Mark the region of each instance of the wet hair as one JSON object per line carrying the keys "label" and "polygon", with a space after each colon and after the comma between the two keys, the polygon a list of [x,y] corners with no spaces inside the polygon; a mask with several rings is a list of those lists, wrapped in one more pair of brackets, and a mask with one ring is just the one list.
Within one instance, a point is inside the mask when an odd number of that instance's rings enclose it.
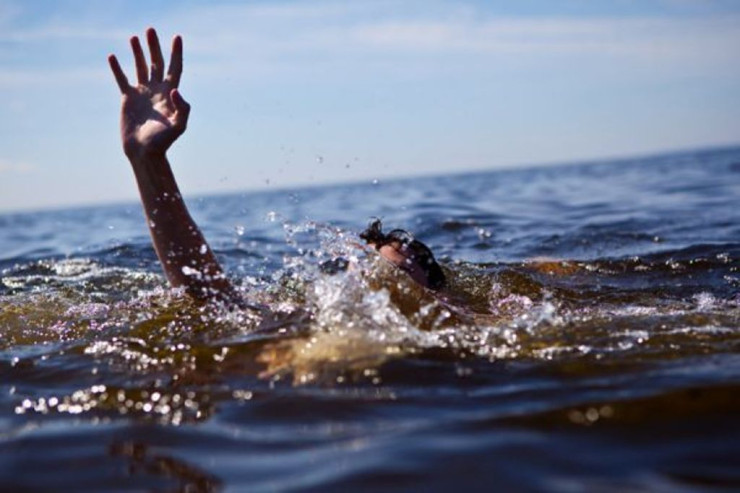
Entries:
{"label": "wet hair", "polygon": [[[436,261],[432,252],[426,245],[414,238],[411,234],[404,230],[400,229],[395,229],[386,234],[382,232],[382,225],[381,220],[376,218],[368,226],[359,236],[369,244],[374,246],[378,249],[385,245],[393,243],[399,243],[403,252],[409,259],[413,263],[419,266],[426,275],[427,285],[430,289],[437,290],[442,289],[446,283],[446,279],[444,273],[439,265]],[[398,267],[408,272],[411,269],[403,264]]]}

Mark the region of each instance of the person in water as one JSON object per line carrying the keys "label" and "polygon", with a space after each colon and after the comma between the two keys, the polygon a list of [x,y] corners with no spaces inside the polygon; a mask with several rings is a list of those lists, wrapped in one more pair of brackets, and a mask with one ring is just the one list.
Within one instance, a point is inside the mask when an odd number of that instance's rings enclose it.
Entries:
{"label": "person in water", "polygon": [[[136,81],[130,84],[115,55],[108,55],[109,64],[122,95],[120,127],[123,149],[132,166],[155,250],[170,284],[175,287],[184,287],[187,293],[198,299],[213,299],[229,302],[240,302],[239,297],[184,203],[166,154],[170,146],[185,132],[191,108],[178,90],[183,68],[183,42],[179,35],[173,38],[169,65],[166,67],[156,30],[149,28],[145,33],[151,61],[148,66],[139,37],[131,37],[130,42],[134,57]],[[445,286],[444,273],[427,247],[403,230],[394,230],[384,235],[379,220],[374,220],[360,237],[377,250],[381,256],[408,274],[415,281],[432,290],[438,290]]]}

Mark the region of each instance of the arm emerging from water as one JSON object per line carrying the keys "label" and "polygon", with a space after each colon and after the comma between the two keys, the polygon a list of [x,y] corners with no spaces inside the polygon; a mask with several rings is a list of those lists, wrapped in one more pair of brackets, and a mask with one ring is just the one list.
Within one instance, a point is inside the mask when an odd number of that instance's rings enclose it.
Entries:
{"label": "arm emerging from water", "polygon": [[191,296],[201,299],[234,300],[235,292],[198,227],[191,217],[183,200],[165,152],[186,129],[190,107],[178,90],[183,64],[182,38],[178,35],[173,38],[170,63],[166,73],[164,60],[155,29],[149,28],[145,33],[152,63],[148,67],[139,38],[135,36],[130,40],[135,62],[136,83],[130,84],[115,55],[109,55],[108,61],[122,95],[121,134],[124,151],[130,162],[137,182],[154,247],[167,278],[173,286],[184,287]]}

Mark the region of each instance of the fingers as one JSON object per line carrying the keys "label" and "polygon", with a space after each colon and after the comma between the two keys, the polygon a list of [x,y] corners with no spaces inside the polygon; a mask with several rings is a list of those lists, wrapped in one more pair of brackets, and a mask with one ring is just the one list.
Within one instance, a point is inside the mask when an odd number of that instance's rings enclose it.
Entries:
{"label": "fingers", "polygon": [[128,80],[125,74],[121,68],[119,63],[115,55],[109,55],[108,60],[109,64],[115,78],[117,84],[122,94],[124,94],[128,92],[130,88]]}
{"label": "fingers", "polygon": [[[141,85],[145,85],[151,82],[158,83],[163,81],[165,64],[159,40],[155,29],[149,27],[146,32],[146,37],[151,59],[151,69],[150,71],[138,36],[131,37],[130,41],[134,57],[137,81]],[[181,36],[174,36],[172,44],[172,50],[169,68],[167,74],[167,80],[174,88],[178,87],[182,73],[183,61],[183,45]],[[123,80],[128,86],[128,82],[120,69],[117,61],[110,61],[112,69],[120,88]],[[119,79],[119,73],[123,78]],[[114,62],[117,68],[113,66]]]}
{"label": "fingers", "polygon": [[147,65],[141,45],[138,36],[133,36],[130,41],[134,57],[137,79],[138,83],[142,85],[146,84],[148,81],[148,70]]}
{"label": "fingers", "polygon": [[182,38],[178,35],[173,38],[171,57],[167,78],[174,88],[178,88],[183,68],[183,45]]}
{"label": "fingers", "polygon": [[161,82],[164,74],[164,60],[156,31],[152,28],[148,28],[146,32],[146,36],[151,58],[151,82]]}
{"label": "fingers", "polygon": [[174,127],[178,129],[181,133],[185,131],[191,107],[183,98],[178,89],[171,89],[170,96],[171,100],[175,109],[175,113],[173,116],[174,121],[173,122]]}

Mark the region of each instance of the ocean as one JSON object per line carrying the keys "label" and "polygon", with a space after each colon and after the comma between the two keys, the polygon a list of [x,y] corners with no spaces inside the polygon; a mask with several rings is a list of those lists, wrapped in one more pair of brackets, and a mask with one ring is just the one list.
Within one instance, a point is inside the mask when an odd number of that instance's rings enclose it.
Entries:
{"label": "ocean", "polygon": [[[149,239],[139,203],[0,214],[0,491],[677,491],[739,491],[740,482],[740,148],[726,148],[629,159],[194,198],[187,198],[192,214],[245,300],[269,307],[269,312],[195,303],[166,284]],[[433,250],[449,281],[449,290],[439,294],[420,287],[361,243],[357,235],[375,217],[388,228],[406,228]],[[338,258],[348,261],[348,269],[332,269]]]}

